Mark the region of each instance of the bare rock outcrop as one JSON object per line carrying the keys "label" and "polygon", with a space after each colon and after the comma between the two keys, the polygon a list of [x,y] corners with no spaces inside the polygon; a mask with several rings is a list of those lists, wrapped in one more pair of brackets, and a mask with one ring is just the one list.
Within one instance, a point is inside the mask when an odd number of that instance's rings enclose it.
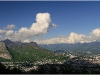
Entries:
{"label": "bare rock outcrop", "polygon": [[6,59],[11,59],[12,57],[10,54],[10,53],[7,49],[4,43],[2,42],[0,42],[0,57]]}

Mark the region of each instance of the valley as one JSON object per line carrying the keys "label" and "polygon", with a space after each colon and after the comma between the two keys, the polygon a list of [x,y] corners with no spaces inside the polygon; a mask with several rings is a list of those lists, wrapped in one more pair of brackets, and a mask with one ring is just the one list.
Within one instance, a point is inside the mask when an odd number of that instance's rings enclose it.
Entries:
{"label": "valley", "polygon": [[[0,63],[2,63],[6,68],[10,68],[10,70],[14,70],[12,69],[16,68],[22,71],[23,72],[27,73],[34,70],[34,71],[38,70],[41,66],[46,65],[50,66],[49,67],[55,64],[56,65],[58,65],[58,66],[60,69],[60,67],[66,65],[71,65],[72,68],[75,69],[74,67],[78,66],[77,69],[78,71],[81,67],[81,69],[84,69],[84,67],[87,67],[87,73],[88,71],[92,66],[92,71],[96,71],[94,70],[94,66],[98,71],[99,73],[99,68],[95,66],[93,65],[95,65],[99,66],[100,62],[100,57],[99,50],[98,52],[99,48],[99,45],[100,43],[81,44],[67,44],[51,45],[40,45],[40,46],[36,44],[36,42],[25,43],[19,42],[14,42],[8,39],[5,40],[0,42],[3,43],[0,45],[6,49],[5,51],[8,52],[8,56],[6,53],[6,57],[1,57],[0,59]],[[0,49],[1,53],[3,52],[3,48]],[[6,58],[7,57],[10,56],[12,57],[9,59]],[[93,49],[98,49],[98,50],[94,51],[93,52]],[[52,50],[48,48],[49,47],[53,48],[52,49]],[[90,68],[89,65],[92,64],[92,65]],[[89,49],[90,50],[85,50],[87,49],[85,48]],[[87,63],[82,63],[82,62],[86,62]],[[56,51],[55,49],[56,47]],[[82,47],[82,51],[81,49]],[[90,48],[91,49],[92,49],[91,51]],[[57,67],[57,66],[54,66],[56,67]],[[5,46],[2,46],[3,45]],[[62,65],[60,66],[59,65]]]}

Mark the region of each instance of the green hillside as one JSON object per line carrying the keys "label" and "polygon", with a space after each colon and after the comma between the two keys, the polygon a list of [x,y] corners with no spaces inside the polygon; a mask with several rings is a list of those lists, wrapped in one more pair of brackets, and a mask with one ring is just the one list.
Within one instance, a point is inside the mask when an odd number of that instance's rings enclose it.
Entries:
{"label": "green hillside", "polygon": [[55,53],[54,53],[48,50],[44,49],[43,48],[30,45],[21,45],[23,46],[18,46],[13,48],[9,48],[8,46],[8,49],[12,56],[13,57],[11,61],[24,61],[28,60],[35,61],[40,60],[38,61],[45,59],[51,59],[64,60],[60,58],[62,57],[62,56],[58,54],[57,56]]}
{"label": "green hillside", "polygon": [[24,43],[18,42],[14,42],[8,39],[5,40],[1,42],[4,42],[6,46],[8,51],[9,51],[11,56],[12,56],[12,59],[10,60],[9,58],[9,60],[1,58],[0,59],[1,63],[3,61],[10,61],[18,62],[16,61],[21,62],[28,60],[35,61],[47,60],[52,59],[54,60],[55,59],[59,61],[66,60],[68,59],[68,57],[64,57],[63,55],[55,53],[49,50],[42,48],[38,45],[37,46],[36,42]]}

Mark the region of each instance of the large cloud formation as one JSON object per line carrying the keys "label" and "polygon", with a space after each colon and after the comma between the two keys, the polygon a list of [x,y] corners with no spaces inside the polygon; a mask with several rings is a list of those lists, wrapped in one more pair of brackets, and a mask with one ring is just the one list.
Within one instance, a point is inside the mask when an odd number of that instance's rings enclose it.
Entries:
{"label": "large cloud formation", "polygon": [[72,44],[77,43],[88,43],[96,41],[99,41],[100,43],[100,28],[99,28],[92,30],[92,31],[89,36],[87,36],[83,34],[78,34],[73,32],[72,31],[68,37],[59,37],[46,40],[37,40],[39,39],[33,40],[39,44],[51,44],[64,43],[74,43]]}
{"label": "large cloud formation", "polygon": [[[23,27],[18,30],[19,31],[16,31],[12,30],[16,27],[15,26],[14,24],[8,25],[3,29],[0,29],[0,40],[6,39],[7,38],[13,41],[19,41],[26,42],[30,42],[30,38],[35,36],[39,36],[47,33],[51,28],[55,28],[57,26],[53,23],[52,22],[50,16],[50,14],[48,13],[38,13],[36,16],[36,22],[34,23],[29,27]],[[38,42],[36,43],[41,44],[50,44],[65,43],[80,43],[78,42],[83,43],[87,43],[96,41],[100,41],[100,28],[98,28],[93,30],[92,30],[88,36],[84,34],[78,34],[74,32],[71,32],[69,36],[67,37],[61,37],[53,38],[46,40],[39,40],[37,39],[32,41]]]}
{"label": "large cloud formation", "polygon": [[38,13],[36,16],[36,23],[33,23],[29,28],[25,27],[20,28],[18,31],[13,31],[13,28],[15,28],[15,25],[11,24],[13,25],[7,25],[7,27],[5,27],[5,30],[0,29],[0,34],[4,34],[6,38],[10,39],[14,41],[18,41],[21,40],[22,41],[31,37],[40,35],[45,34],[50,30],[48,29],[54,28],[57,26],[51,22],[50,14],[48,13]]}

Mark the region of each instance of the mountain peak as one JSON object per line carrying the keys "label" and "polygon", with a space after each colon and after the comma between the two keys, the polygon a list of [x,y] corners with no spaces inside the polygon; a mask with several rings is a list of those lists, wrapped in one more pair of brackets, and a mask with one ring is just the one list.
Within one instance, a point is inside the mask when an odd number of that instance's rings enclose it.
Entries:
{"label": "mountain peak", "polygon": [[6,39],[1,42],[3,42],[7,45],[11,43],[12,43],[12,41],[8,39]]}

